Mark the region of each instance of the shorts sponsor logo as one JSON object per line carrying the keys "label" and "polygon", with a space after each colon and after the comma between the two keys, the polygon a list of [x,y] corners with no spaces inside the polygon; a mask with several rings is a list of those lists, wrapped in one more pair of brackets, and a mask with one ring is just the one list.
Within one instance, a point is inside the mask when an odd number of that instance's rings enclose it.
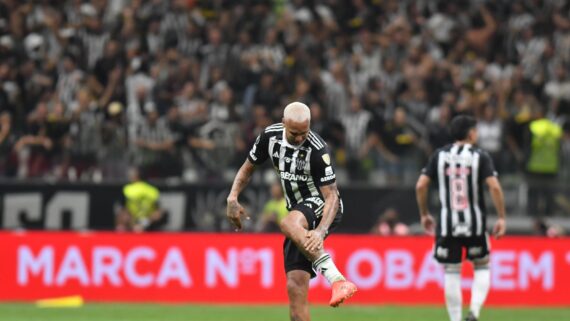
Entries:
{"label": "shorts sponsor logo", "polygon": [[441,247],[437,247],[436,252],[436,256],[442,258],[447,258],[449,255],[449,249]]}
{"label": "shorts sponsor logo", "polygon": [[481,254],[483,250],[482,247],[470,247],[468,250],[469,255],[473,256]]}
{"label": "shorts sponsor logo", "polygon": [[308,198],[304,201],[312,203],[318,206],[321,206],[324,202],[321,198],[317,197],[312,197]]}

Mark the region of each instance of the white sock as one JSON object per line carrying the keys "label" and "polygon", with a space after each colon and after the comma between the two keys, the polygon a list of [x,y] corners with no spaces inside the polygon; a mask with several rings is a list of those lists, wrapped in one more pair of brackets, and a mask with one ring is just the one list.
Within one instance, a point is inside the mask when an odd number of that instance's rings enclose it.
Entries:
{"label": "white sock", "polygon": [[444,289],[447,309],[451,321],[461,321],[462,313],[462,304],[461,281],[461,264],[457,265],[447,265],[445,269],[444,280]]}
{"label": "white sock", "polygon": [[472,286],[471,299],[471,304],[470,309],[473,314],[476,318],[479,318],[480,311],[484,303],[490,288],[490,271],[488,266],[483,267],[476,267],[474,273],[474,278]]}
{"label": "white sock", "polygon": [[344,276],[340,273],[329,254],[325,253],[313,262],[313,268],[324,276],[330,284],[335,283],[333,282],[345,280]]}

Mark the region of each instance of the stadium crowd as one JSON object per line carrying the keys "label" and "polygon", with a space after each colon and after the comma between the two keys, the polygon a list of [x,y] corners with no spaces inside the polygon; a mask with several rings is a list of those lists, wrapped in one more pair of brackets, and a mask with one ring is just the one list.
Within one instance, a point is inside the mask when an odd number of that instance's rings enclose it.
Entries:
{"label": "stadium crowd", "polygon": [[351,181],[413,182],[430,152],[451,141],[445,125],[458,113],[470,113],[479,119],[479,145],[491,154],[501,174],[518,176],[527,170],[532,149],[528,126],[533,120],[548,117],[560,131],[558,156],[562,159],[554,171],[560,182],[570,182],[570,3],[556,0],[499,1],[295,0],[194,1],[190,0],[66,0],[0,0],[0,177],[47,178],[58,180],[125,180],[128,166],[138,166],[146,177],[212,180],[223,178],[225,169],[239,167],[259,131],[269,124],[280,121],[283,108],[289,101],[302,101],[312,108],[312,128],[328,141],[337,165]]}

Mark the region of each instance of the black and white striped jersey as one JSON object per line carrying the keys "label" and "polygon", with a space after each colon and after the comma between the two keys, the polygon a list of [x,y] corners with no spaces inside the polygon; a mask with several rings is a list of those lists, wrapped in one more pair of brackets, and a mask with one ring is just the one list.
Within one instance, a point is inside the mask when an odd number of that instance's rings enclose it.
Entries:
{"label": "black and white striped jersey", "polygon": [[491,158],[486,152],[469,144],[450,144],[438,150],[431,156],[427,166],[421,171],[437,184],[441,206],[441,211],[438,219],[436,232],[438,236],[447,237],[471,237],[485,235],[486,227],[486,218],[483,186],[486,178],[497,175]]}
{"label": "black and white striped jersey", "polygon": [[[248,156],[249,161],[259,166],[269,158],[280,179],[287,203],[287,207],[290,211],[294,206],[306,200],[319,206],[314,210],[317,217],[321,217],[324,207],[324,199],[318,187],[331,184],[336,181],[335,171],[332,166],[326,143],[319,135],[311,131],[305,141],[300,146],[294,146],[288,143],[285,137],[285,129],[281,122],[267,127],[258,137]],[[342,207],[342,200],[339,205]]]}

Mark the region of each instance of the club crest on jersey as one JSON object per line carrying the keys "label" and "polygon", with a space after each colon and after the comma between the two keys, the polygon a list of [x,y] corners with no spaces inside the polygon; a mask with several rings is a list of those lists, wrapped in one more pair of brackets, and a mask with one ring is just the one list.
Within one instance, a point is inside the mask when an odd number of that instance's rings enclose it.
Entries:
{"label": "club crest on jersey", "polygon": [[323,157],[322,158],[326,165],[330,165],[330,158],[329,154],[325,154],[321,156]]}
{"label": "club crest on jersey", "polygon": [[301,170],[305,168],[306,162],[307,161],[303,160],[297,159],[296,164],[296,168],[299,170]]}

